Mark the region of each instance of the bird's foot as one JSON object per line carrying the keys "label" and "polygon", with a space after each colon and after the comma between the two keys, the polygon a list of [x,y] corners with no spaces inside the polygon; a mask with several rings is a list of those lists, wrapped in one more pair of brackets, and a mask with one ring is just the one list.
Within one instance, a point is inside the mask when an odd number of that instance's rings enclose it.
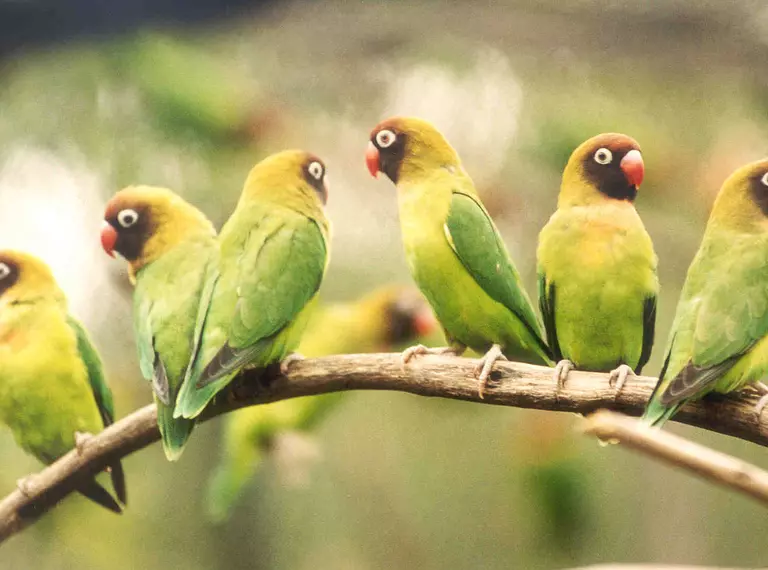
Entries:
{"label": "bird's foot", "polygon": [[461,352],[456,348],[451,346],[445,347],[430,348],[421,344],[417,344],[404,350],[401,355],[401,363],[404,368],[410,360],[416,356],[429,354],[436,355],[456,355]]}
{"label": "bird's foot", "polygon": [[31,497],[33,493],[31,488],[33,485],[36,475],[32,474],[27,476],[19,479],[16,482],[18,490],[26,497]]}
{"label": "bird's foot", "polygon": [[300,361],[305,359],[304,356],[296,352],[292,352],[283,359],[280,364],[280,373],[286,376],[291,365],[295,362]]}
{"label": "bird's foot", "polygon": [[489,351],[481,358],[475,368],[475,372],[478,382],[478,394],[481,400],[484,398],[484,391],[487,386],[487,382],[491,372],[496,362],[500,360],[506,361],[508,359],[502,354],[501,346],[497,344],[493,344]]}
{"label": "bird's foot", "polygon": [[74,435],[75,442],[75,446],[77,450],[78,454],[82,455],[84,451],[85,446],[93,437],[93,435],[89,433],[76,431]]}
{"label": "bird's foot", "polygon": [[763,410],[768,404],[768,386],[761,382],[756,382],[752,385],[763,395],[755,406],[754,410],[758,420],[760,420]]}
{"label": "bird's foot", "polygon": [[564,387],[567,377],[569,373],[574,367],[573,363],[567,359],[563,359],[558,362],[554,368],[553,379],[556,381],[558,390],[562,389]]}
{"label": "bird's foot", "polygon": [[632,368],[625,364],[622,364],[610,372],[609,379],[609,385],[616,387],[616,396],[620,393],[629,376],[636,376]]}

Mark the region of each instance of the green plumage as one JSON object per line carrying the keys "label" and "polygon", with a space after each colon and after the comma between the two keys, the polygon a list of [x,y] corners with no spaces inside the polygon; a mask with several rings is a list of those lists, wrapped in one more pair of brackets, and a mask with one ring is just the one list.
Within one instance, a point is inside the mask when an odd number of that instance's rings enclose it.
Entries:
{"label": "green plumage", "polygon": [[[98,354],[81,324],[67,313],[66,302],[48,269],[39,260],[17,252],[0,252],[0,263],[4,267],[13,267],[19,280],[6,291],[0,278],[0,364],[0,419],[11,429],[18,444],[45,464],[50,464],[75,447],[75,432],[96,434],[115,420],[111,393],[105,381],[102,364]],[[92,479],[77,488],[81,493],[105,507],[119,513],[122,509],[112,496]],[[110,466],[113,486],[120,502],[126,503],[125,477],[120,462],[115,460]]]}
{"label": "green plumage", "polygon": [[173,417],[175,401],[193,355],[195,324],[206,273],[215,256],[215,242],[213,234],[200,239],[183,242],[166,253],[160,258],[137,272],[134,299],[134,328],[142,374],[147,379],[153,382],[158,410],[158,425],[160,429],[165,453],[169,460],[177,460],[194,426],[194,420]]}
{"label": "green plumage", "polygon": [[300,151],[286,151],[267,159],[255,167],[246,183],[244,193],[234,213],[224,226],[219,237],[220,256],[209,273],[198,318],[201,333],[199,350],[177,400],[176,417],[194,418],[201,413],[205,406],[244,366],[263,367],[283,359],[298,343],[307,321],[308,309],[320,286],[328,259],[327,235],[328,227],[317,192],[305,180],[307,164],[320,164],[318,160]]}
{"label": "green plumage", "polygon": [[666,360],[657,385],[645,411],[644,419],[655,425],[662,425],[688,400],[699,398],[709,392],[728,393],[760,380],[768,373],[768,264],[768,236],[766,216],[760,203],[768,198],[768,178],[764,181],[768,167],[768,161],[764,160],[739,169],[725,182],[716,201],[700,247],[688,271],[669,337]]}
{"label": "green plumage", "polygon": [[194,421],[174,417],[175,401],[190,364],[199,333],[196,321],[206,277],[218,251],[214,226],[201,212],[169,189],[146,186],[130,186],[116,193],[106,206],[102,234],[102,244],[110,255],[115,251],[127,259],[135,288],[133,298],[133,322],[140,369],[143,377],[151,382],[157,407],[158,424],[166,457],[172,461],[179,458],[194,426]]}
{"label": "green plumage", "polygon": [[[391,132],[396,139],[392,146],[378,149],[380,155],[379,168],[395,182],[397,187],[401,227],[407,262],[415,281],[431,305],[451,344],[459,348],[466,346],[485,353],[494,345],[499,345],[505,356],[518,360],[541,363],[550,363],[549,351],[543,340],[542,328],[536,316],[518,273],[496,228],[478,196],[471,179],[462,168],[458,155],[440,133],[430,124],[415,118],[396,118],[380,123],[374,130],[371,144],[377,144],[378,132]],[[402,157],[397,159],[398,145],[402,145]]]}
{"label": "green plumage", "polygon": [[548,343],[557,360],[568,359],[577,368],[596,371],[612,371],[625,364],[639,374],[650,357],[654,336],[658,288],[657,261],[651,240],[633,204],[639,182],[626,173],[623,157],[629,155],[639,167],[642,179],[642,159],[636,142],[625,135],[603,134],[588,140],[573,152],[564,171],[557,210],[540,233],[538,250],[539,302],[545,325]]}
{"label": "green plumage", "polygon": [[569,359],[577,368],[608,372],[621,364],[627,364],[638,374],[649,358],[653,340],[657,291],[656,260],[651,241],[632,205],[625,202],[607,204],[558,209],[540,234],[538,251],[540,304],[548,335],[548,340],[556,359]]}

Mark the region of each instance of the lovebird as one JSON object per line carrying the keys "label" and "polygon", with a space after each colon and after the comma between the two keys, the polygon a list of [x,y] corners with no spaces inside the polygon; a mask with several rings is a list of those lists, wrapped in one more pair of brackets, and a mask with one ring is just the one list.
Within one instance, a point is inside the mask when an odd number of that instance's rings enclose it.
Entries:
{"label": "lovebird", "polygon": [[396,185],[402,234],[408,266],[416,283],[431,305],[449,343],[448,347],[428,349],[422,345],[411,347],[402,354],[404,364],[417,354],[462,354],[467,347],[484,354],[476,369],[479,394],[482,398],[494,362],[508,358],[550,364],[550,352],[543,338],[542,328],[512,260],[490,216],[481,201],[471,179],[463,168],[457,152],[431,123],[417,118],[394,117],[379,123],[372,131],[366,153],[366,164],[373,178],[381,171]]}
{"label": "lovebird", "polygon": [[[426,301],[413,289],[400,286],[382,286],[353,302],[320,306],[314,311],[297,351],[304,356],[313,357],[341,354],[387,351],[431,334],[437,324]],[[209,516],[215,522],[222,522],[228,518],[245,485],[258,469],[262,459],[274,445],[277,437],[288,432],[311,431],[346,397],[345,391],[333,394],[292,399],[246,408],[226,415],[224,419],[223,446],[222,458],[209,483],[207,502]]]}
{"label": "lovebird", "polygon": [[634,206],[634,201],[644,175],[644,164],[638,143],[627,135],[609,133],[599,135],[584,142],[572,153],[563,173],[557,209],[540,233],[537,255],[539,280],[539,300],[549,346],[558,362],[553,373],[560,387],[573,367],[594,371],[610,372],[611,383],[620,391],[628,375],[640,372],[649,359],[653,344],[658,290],[657,259],[651,240]]}
{"label": "lovebird", "polygon": [[[86,439],[114,422],[113,398],[105,379],[101,359],[82,324],[69,314],[66,299],[48,266],[38,258],[23,252],[6,250],[0,252],[0,420],[8,426],[20,446],[45,464],[50,464],[74,448],[80,449]],[[119,460],[115,460],[108,466],[117,500],[95,480],[85,481],[76,489],[87,498],[119,514],[126,503],[126,488],[124,471]],[[19,489],[25,494],[32,475],[18,482]]]}
{"label": "lovebird", "polygon": [[218,253],[215,229],[206,216],[169,189],[146,186],[131,186],[116,193],[106,206],[101,241],[104,249],[111,257],[116,252],[128,261],[130,278],[135,287],[133,298],[133,325],[142,376],[151,382],[157,408],[158,424],[166,457],[172,461],[179,458],[194,426],[194,420],[173,417],[176,399],[190,363],[195,345],[196,320],[205,279]]}
{"label": "lovebird", "polygon": [[[208,402],[246,366],[260,368],[282,361],[297,345],[304,330],[329,259],[330,223],[323,212],[328,194],[325,182],[326,166],[317,156],[299,150],[289,150],[272,155],[257,164],[248,175],[242,194],[233,214],[223,227],[218,238],[219,256],[208,275],[197,322],[200,329],[199,346],[177,400],[175,417],[193,418],[200,414]],[[280,368],[285,371],[292,358],[287,358]]]}
{"label": "lovebird", "polygon": [[[672,417],[687,401],[699,398],[711,392],[730,393],[752,383],[763,394],[768,393],[768,388],[758,381],[768,373],[768,269],[768,158],[740,167],[723,184],[716,199],[699,249],[689,267],[668,340],[665,359],[659,380],[647,405],[643,418],[646,422],[659,426]],[[756,407],[758,416],[768,400],[764,395]]]}

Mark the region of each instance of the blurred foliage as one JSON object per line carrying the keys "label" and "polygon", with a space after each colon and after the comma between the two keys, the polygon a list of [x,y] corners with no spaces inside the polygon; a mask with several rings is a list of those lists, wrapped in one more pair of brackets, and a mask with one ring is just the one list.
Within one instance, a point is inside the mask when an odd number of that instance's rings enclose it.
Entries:
{"label": "blurred foliage", "polygon": [[[470,3],[441,4],[428,0],[414,3],[289,3],[221,25],[179,31],[145,30],[131,36],[20,53],[2,63],[0,89],[0,234],[3,244],[35,251],[50,263],[105,356],[120,416],[150,401],[149,387],[138,376],[130,323],[130,293],[122,265],[105,258],[97,242],[103,204],[116,189],[134,182],[169,186],[200,206],[220,225],[232,210],[247,172],[260,157],[287,147],[304,147],[326,159],[331,175],[329,214],[335,225],[332,261],[322,293],[327,300],[349,299],[383,282],[407,280],[392,186],[368,179],[362,160],[369,130],[386,115],[415,113],[437,122],[464,158],[533,292],[536,236],[555,206],[561,168],[575,144],[601,131],[627,132],[642,144],[648,173],[637,204],[659,253],[661,290],[656,348],[647,373],[657,373],[680,287],[718,187],[733,167],[763,156],[768,148],[767,85],[763,76],[768,12],[761,2],[617,1]],[[768,530],[764,509],[752,502],[612,446],[605,449],[575,433],[571,415],[498,408],[384,393],[353,393],[316,431],[323,455],[306,487],[287,486],[268,459],[232,522],[217,529],[203,517],[204,486],[219,448],[218,421],[199,427],[180,464],[167,464],[158,445],[128,457],[129,510],[118,518],[73,497],[2,549],[0,568],[333,568],[555,568],[613,561],[759,566],[767,557],[759,537]],[[39,467],[1,433],[0,490],[12,490],[16,479]],[[673,424],[670,429],[767,467],[764,448]]]}

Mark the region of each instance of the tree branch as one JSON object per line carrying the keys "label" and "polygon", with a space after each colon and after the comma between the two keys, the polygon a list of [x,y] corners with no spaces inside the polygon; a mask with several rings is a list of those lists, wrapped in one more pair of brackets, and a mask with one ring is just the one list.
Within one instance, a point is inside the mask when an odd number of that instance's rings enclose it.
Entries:
{"label": "tree branch", "polygon": [[726,487],[734,489],[768,505],[768,472],[746,462],[695,443],[665,431],[653,428],[639,421],[617,413],[601,410],[591,415],[585,420],[583,429],[586,434],[594,435],[605,441],[616,441],[640,452],[675,466],[681,467],[699,476]]}
{"label": "tree branch", "polygon": [[[608,385],[608,375],[599,373],[571,372],[565,387],[559,391],[549,368],[518,363],[497,362],[483,400],[479,398],[474,374],[475,360],[440,356],[422,356],[411,361],[405,369],[401,366],[399,353],[337,356],[300,361],[292,364],[287,376],[249,371],[242,375],[226,401],[216,403],[205,415],[205,419],[242,407],[296,397],[348,390],[393,390],[424,396],[449,398],[488,404],[587,414],[603,408],[634,415],[640,414],[657,380],[647,377],[631,377],[619,395]],[[88,441],[79,454],[75,449],[33,477],[27,487],[28,497],[16,490],[0,502],[0,542],[20,531],[74,490],[79,482],[101,471],[112,461],[145,447],[159,439],[154,405],[149,405],[125,417]],[[761,419],[757,419],[752,409],[757,401],[756,393],[739,393],[718,403],[700,402],[685,406],[674,418],[678,421],[768,446],[768,413]]]}

